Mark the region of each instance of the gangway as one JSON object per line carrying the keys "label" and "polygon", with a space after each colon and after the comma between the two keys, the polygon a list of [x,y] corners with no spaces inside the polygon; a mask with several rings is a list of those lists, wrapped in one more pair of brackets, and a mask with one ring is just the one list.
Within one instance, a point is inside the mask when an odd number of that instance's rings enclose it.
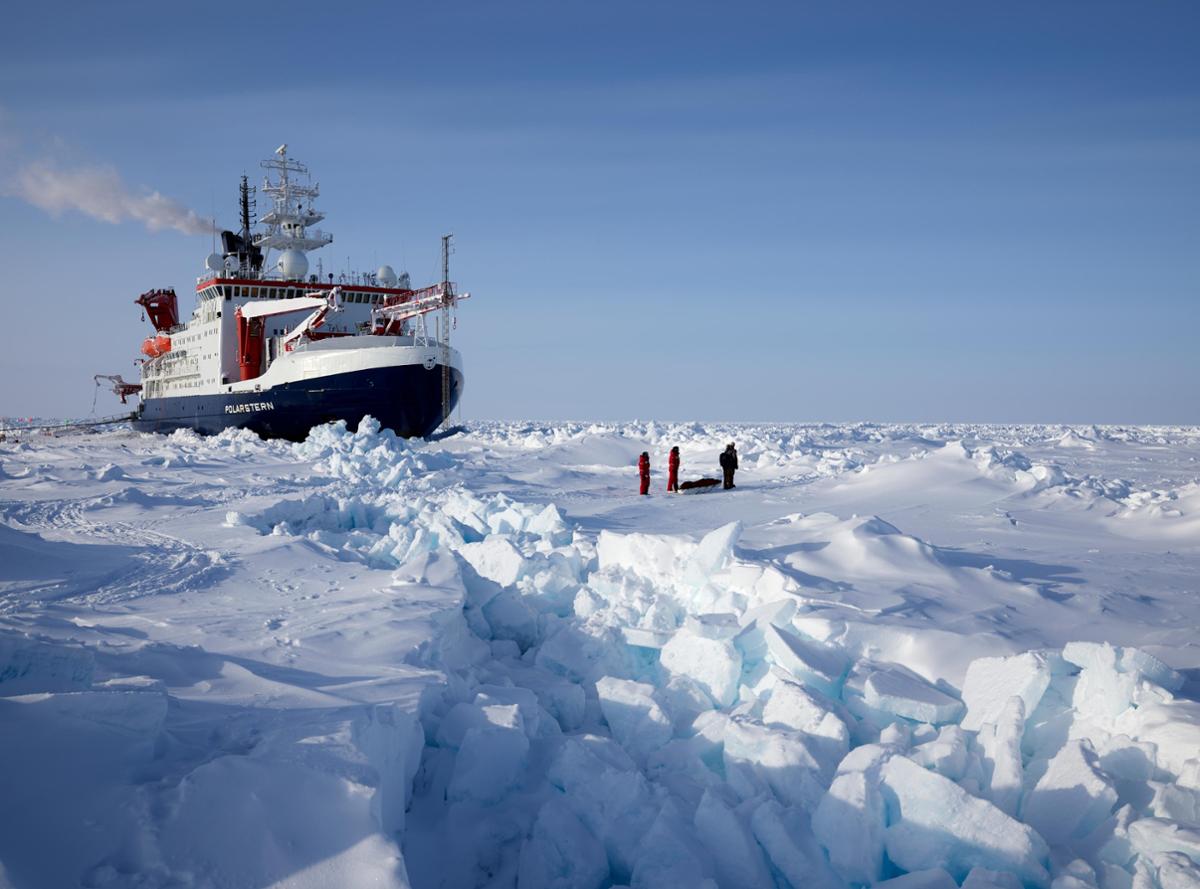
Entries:
{"label": "gangway", "polygon": [[17,433],[32,431],[47,431],[92,428],[101,426],[114,425],[132,421],[136,416],[136,411],[126,414],[78,420],[69,420],[51,421],[39,423],[23,423],[16,425],[0,425],[0,434],[9,435]]}

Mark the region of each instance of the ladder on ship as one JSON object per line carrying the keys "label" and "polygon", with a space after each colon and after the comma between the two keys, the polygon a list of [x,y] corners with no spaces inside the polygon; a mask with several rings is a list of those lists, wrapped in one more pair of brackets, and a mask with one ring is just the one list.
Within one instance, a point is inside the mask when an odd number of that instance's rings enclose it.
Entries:
{"label": "ladder on ship", "polygon": [[449,419],[451,408],[451,390],[452,380],[450,362],[450,307],[454,299],[453,285],[449,278],[449,259],[453,234],[442,235],[442,268],[440,324],[441,356],[441,380],[442,422],[446,423]]}

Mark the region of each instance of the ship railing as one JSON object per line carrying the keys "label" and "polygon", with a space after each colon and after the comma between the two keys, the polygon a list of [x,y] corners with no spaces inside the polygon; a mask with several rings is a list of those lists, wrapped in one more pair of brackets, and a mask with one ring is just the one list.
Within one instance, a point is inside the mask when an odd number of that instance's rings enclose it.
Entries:
{"label": "ship railing", "polygon": [[[277,282],[290,282],[294,279],[286,278],[276,271],[265,271],[254,274],[244,273],[238,270],[224,271],[215,271],[207,270],[196,278],[197,284],[201,285],[217,279],[234,279],[258,282],[268,285]],[[377,287],[384,286],[373,272],[367,271],[335,272],[333,283],[352,286]],[[320,283],[324,285],[329,284],[329,274],[325,272],[318,282],[301,282],[300,287],[305,283]]]}
{"label": "ship railing", "polygon": [[[255,239],[255,244],[261,247],[283,250],[299,245],[301,249],[310,250],[331,243],[334,236],[320,229],[306,229],[303,235],[293,235],[285,233],[260,235]],[[302,246],[307,244],[314,244],[317,246]]]}

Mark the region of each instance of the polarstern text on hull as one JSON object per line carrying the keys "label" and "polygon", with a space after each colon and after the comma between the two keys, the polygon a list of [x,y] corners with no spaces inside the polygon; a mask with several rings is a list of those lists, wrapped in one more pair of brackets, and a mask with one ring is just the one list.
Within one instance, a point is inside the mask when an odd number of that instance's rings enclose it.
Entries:
{"label": "polarstern text on hull", "polygon": [[314,206],[320,190],[305,166],[289,156],[286,143],[260,165],[266,170],[261,189],[272,205],[255,222],[256,190],[242,177],[239,195],[240,231],[221,231],[221,251],[210,254],[195,287],[196,303],[190,318],[181,322],[177,294],[170,288],[151,289],[137,299],[155,330],[142,344],[140,384],[109,377],[122,401],[134,394],[141,399],[132,421],[138,430],[167,432],[186,427],[207,435],[232,427],[247,428],[269,437],[303,439],[313,425],[343,419],[353,428],[368,414],[403,437],[427,436],[445,422],[461,396],[464,380],[461,356],[448,342],[458,301],[468,298],[449,279],[450,235],[442,237],[442,281],[414,290],[407,275],[385,264],[372,273],[325,273],[319,258],[312,270],[307,255],[332,242],[332,235],[315,227],[325,216]]}
{"label": "polarstern text on hull", "polygon": [[270,402],[254,402],[256,403],[238,404],[227,404],[225,407],[225,413],[244,413],[267,410],[274,410],[274,404]]}

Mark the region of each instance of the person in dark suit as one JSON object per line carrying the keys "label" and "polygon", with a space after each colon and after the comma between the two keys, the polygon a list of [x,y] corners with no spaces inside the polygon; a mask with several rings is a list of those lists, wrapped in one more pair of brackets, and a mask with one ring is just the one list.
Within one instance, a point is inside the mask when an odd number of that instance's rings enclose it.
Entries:
{"label": "person in dark suit", "polygon": [[734,443],[730,443],[721,454],[719,462],[723,472],[724,480],[723,489],[731,489],[735,487],[734,482],[734,474],[738,467],[738,459],[736,449]]}

